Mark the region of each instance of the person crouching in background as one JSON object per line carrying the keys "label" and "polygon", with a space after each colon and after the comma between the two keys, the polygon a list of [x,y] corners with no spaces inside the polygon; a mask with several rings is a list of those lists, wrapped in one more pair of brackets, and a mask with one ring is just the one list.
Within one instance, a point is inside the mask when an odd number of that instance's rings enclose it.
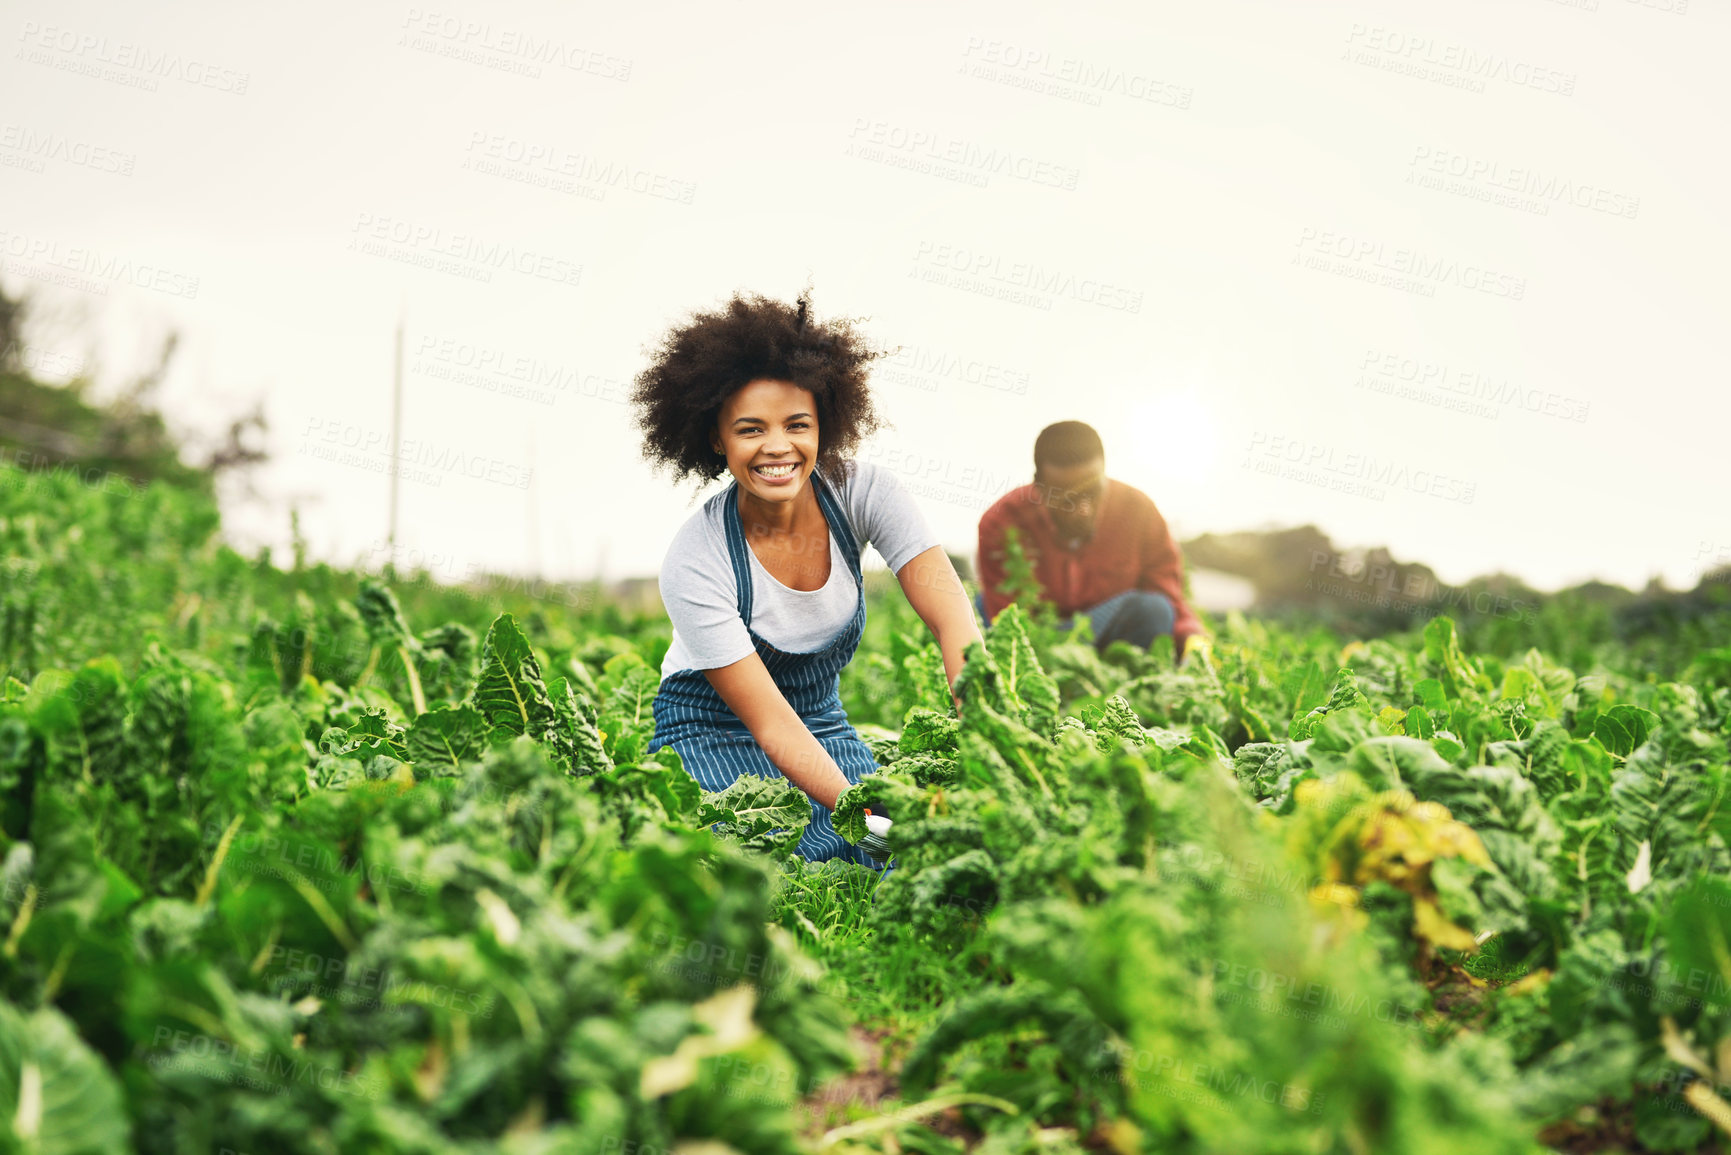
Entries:
{"label": "person crouching in background", "polygon": [[988,623],[1013,599],[1004,591],[1006,531],[1014,527],[1046,600],[1053,604],[1066,629],[1076,613],[1089,617],[1099,650],[1119,639],[1146,649],[1158,635],[1172,635],[1176,657],[1182,657],[1187,640],[1200,631],[1200,624],[1184,600],[1182,553],[1154,502],[1140,490],[1106,476],[1103,443],[1093,427],[1078,421],[1061,421],[1042,430],[1034,445],[1034,482],[1009,492],[990,507],[979,522],[978,567],[981,590],[975,605]]}

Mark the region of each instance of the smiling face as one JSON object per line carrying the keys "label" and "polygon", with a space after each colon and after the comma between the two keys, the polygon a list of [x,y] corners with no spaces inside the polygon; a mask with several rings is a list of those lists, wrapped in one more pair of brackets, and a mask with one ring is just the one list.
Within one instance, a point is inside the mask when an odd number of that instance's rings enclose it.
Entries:
{"label": "smiling face", "polygon": [[746,385],[724,400],[711,442],[713,448],[726,457],[727,467],[747,496],[769,503],[790,502],[800,495],[817,463],[820,445],[816,402],[810,391],[788,382],[761,378]]}

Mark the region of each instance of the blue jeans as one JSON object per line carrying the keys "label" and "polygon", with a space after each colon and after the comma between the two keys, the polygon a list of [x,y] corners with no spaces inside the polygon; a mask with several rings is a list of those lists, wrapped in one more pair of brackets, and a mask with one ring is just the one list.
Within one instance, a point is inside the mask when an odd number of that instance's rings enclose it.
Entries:
{"label": "blue jeans", "polygon": [[[1112,641],[1122,640],[1146,650],[1155,638],[1163,634],[1171,634],[1175,620],[1175,609],[1165,595],[1152,591],[1131,590],[1114,596],[1082,612],[1088,617],[1094,633],[1096,648],[1103,651]],[[985,621],[984,594],[982,590],[975,598],[975,607]],[[1065,618],[1059,624],[1060,629],[1069,630],[1074,618]]]}

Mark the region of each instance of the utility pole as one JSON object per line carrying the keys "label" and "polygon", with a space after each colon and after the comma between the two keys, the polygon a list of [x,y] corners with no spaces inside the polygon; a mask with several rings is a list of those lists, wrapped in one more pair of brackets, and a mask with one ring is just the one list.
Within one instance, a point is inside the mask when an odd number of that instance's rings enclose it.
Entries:
{"label": "utility pole", "polygon": [[398,517],[399,478],[401,466],[401,427],[403,340],[404,326],[401,305],[395,335],[392,418],[390,453],[392,458],[389,498],[388,555],[385,570],[387,578],[394,581]]}

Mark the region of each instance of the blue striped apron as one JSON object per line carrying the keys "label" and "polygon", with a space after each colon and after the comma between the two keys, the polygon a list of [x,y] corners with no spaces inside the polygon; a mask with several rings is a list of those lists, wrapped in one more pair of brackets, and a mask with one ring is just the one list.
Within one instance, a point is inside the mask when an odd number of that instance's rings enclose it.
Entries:
{"label": "blue striped apron", "polygon": [[[730,486],[723,499],[727,545],[738,591],[739,611],[754,647],[783,695],[852,785],[878,769],[870,750],[848,721],[839,696],[839,673],[855,653],[866,617],[859,549],[839,504],[824,481],[815,472],[810,476],[822,513],[847,562],[859,593],[854,617],[825,648],[812,653],[789,653],[779,650],[750,629],[753,605],[751,558],[738,509],[738,482]],[[700,670],[683,670],[663,678],[653,705],[655,732],[648,752],[671,745],[681,757],[685,768],[707,792],[723,790],[746,772],[773,779],[784,777]],[[835,833],[829,808],[812,799],[810,822],[794,852],[810,862],[841,857],[877,869],[884,865]]]}

